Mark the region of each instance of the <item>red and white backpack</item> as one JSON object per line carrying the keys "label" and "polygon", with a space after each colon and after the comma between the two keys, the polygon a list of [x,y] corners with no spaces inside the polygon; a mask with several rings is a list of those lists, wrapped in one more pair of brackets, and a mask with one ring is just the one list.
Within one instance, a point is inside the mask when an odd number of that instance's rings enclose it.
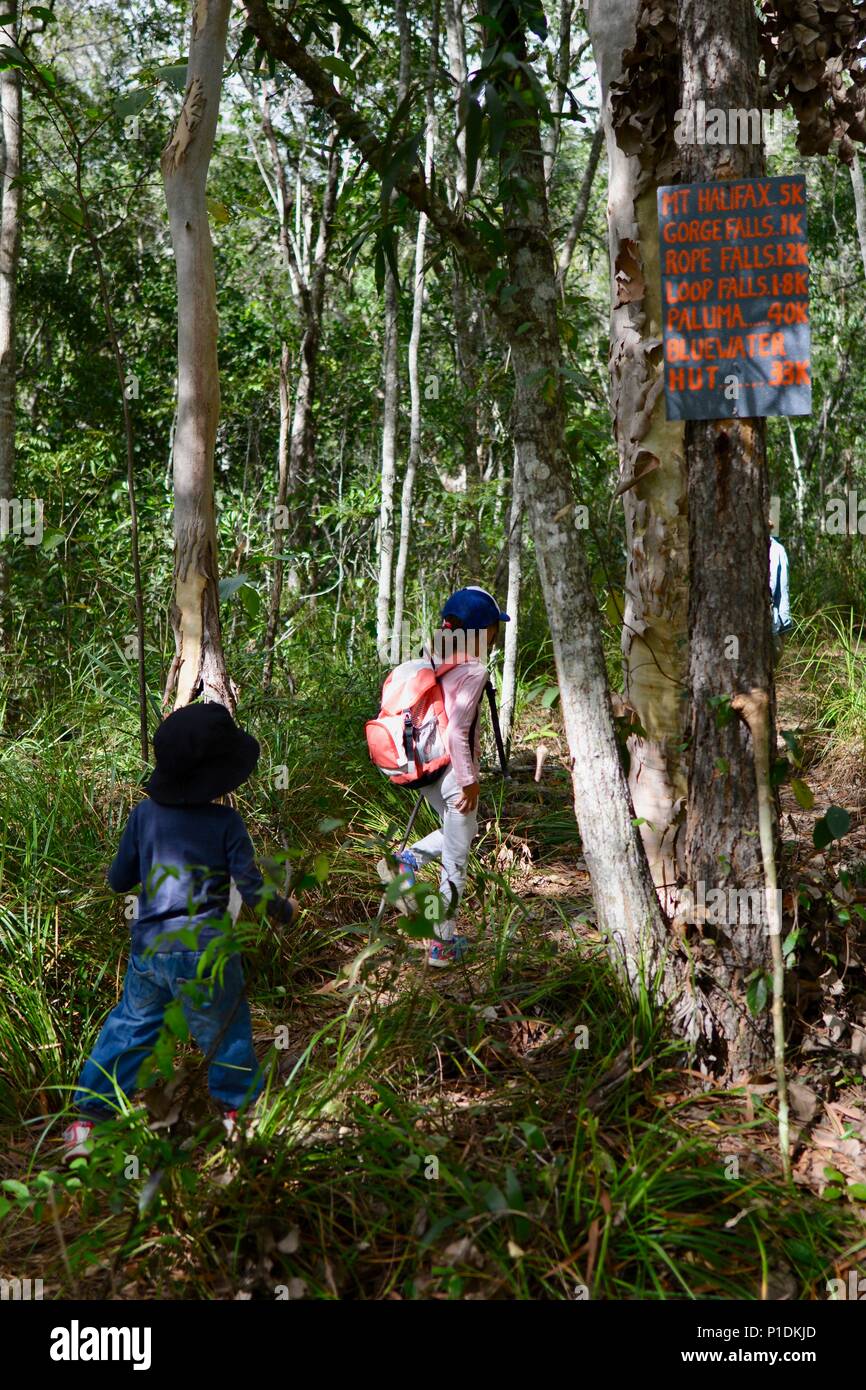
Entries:
{"label": "red and white backpack", "polygon": [[365,724],[366,738],[372,761],[394,784],[408,784],[418,787],[435,780],[450,761],[447,738],[448,723],[439,677],[466,659],[459,656],[453,660],[441,661],[434,667],[429,657],[403,662],[389,674],[383,686],[379,716]]}

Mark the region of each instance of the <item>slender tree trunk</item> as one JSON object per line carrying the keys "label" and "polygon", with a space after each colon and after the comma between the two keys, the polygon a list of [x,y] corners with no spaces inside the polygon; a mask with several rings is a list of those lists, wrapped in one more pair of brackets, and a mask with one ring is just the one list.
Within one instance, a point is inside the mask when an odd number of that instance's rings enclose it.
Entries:
{"label": "slender tree trunk", "polygon": [[514,449],[514,457],[508,539],[508,578],[506,610],[511,620],[505,629],[504,654],[501,693],[500,725],[507,756],[510,756],[515,704],[520,602],[522,573],[524,495],[518,451]]}
{"label": "slender tree trunk", "polygon": [[571,69],[571,41],[574,0],[559,0],[559,25],[554,89],[551,98],[551,112],[552,118],[543,131],[545,183],[549,193],[561,136],[562,112]]}
{"label": "slender tree trunk", "polygon": [[[408,364],[410,395],[410,435],[409,452],[401,493],[400,538],[394,580],[394,620],[391,638],[391,663],[396,664],[399,659],[411,530],[413,491],[421,454],[422,421],[421,416],[421,389],[419,371],[420,346],[424,303],[427,218],[423,212],[418,217],[415,252],[412,323],[408,352]],[[433,170],[436,136],[435,86],[438,61],[439,31],[439,13],[438,0],[433,0],[431,24],[430,55],[426,92],[425,152],[424,161],[425,178],[429,181]]]}
{"label": "slender tree trunk", "polygon": [[265,661],[263,675],[263,688],[267,689],[272,683],[274,648],[280,612],[284,572],[283,543],[285,528],[282,524],[285,514],[289,482],[289,422],[290,416],[289,383],[290,353],[288,345],[284,344],[281,351],[279,378],[280,417],[278,443],[278,482],[275,517],[281,524],[273,527],[274,563],[273,586],[270,599],[265,642]]}
{"label": "slender tree trunk", "polygon": [[[20,70],[9,67],[0,74],[0,102],[2,106],[3,165],[2,176],[2,213],[0,217],[0,499],[11,501],[15,492],[16,365],[16,310],[17,278],[21,238],[21,188],[18,181],[21,171],[22,137],[22,87]],[[8,644],[9,565],[4,539],[0,539],[0,651]],[[0,30],[0,44],[14,44],[17,24],[13,23]],[[17,3],[4,6],[9,13],[17,12]]]}
{"label": "slender tree trunk", "polygon": [[[688,483],[690,598],[689,604],[691,721],[686,849],[690,889],[751,888],[763,883],[754,752],[748,725],[739,718],[726,716],[726,703],[735,696],[764,692],[767,699],[771,749],[775,746],[770,616],[767,593],[768,499],[763,419],[688,421],[685,434]],[[680,0],[679,33],[682,62],[681,107],[695,109],[698,99],[723,110],[758,107],[758,26],[753,0],[729,0],[722,23],[713,0]],[[767,928],[731,920],[725,927],[704,927],[700,964],[714,1017],[713,1059],[735,1075],[766,1067],[773,1053],[769,1014],[752,1017],[746,1003],[747,980],[757,970],[770,970]],[[765,171],[762,145],[721,146],[696,144],[683,147],[683,176],[688,181],[759,176]]]}
{"label": "slender tree trunk", "polygon": [[[478,512],[480,487],[477,370],[480,310],[474,290],[467,291],[463,268],[455,264],[452,283],[452,309],[460,399],[462,469],[465,480],[468,530],[464,547],[463,572],[470,581],[480,578],[481,544]],[[445,0],[444,9],[448,63],[454,96],[456,129],[455,140],[454,206],[459,215],[471,193],[467,157],[467,133],[461,110],[466,88],[467,68],[463,0]]]}
{"label": "slender tree trunk", "polygon": [[206,181],[217,125],[230,0],[193,0],[187,88],[180,116],[162,156],[162,170],[176,265],[178,300],[178,417],[173,460],[174,492],[175,590],[171,613],[177,650],[166,686],[165,703],[174,691],[176,708],[200,695],[234,709],[234,690],[226,671],[221,635],[213,478],[215,442],[220,403],[215,273],[206,201]]}
{"label": "slender tree trunk", "polygon": [[591,141],[587,164],[575,208],[566,238],[559,255],[558,268],[558,279],[563,290],[576,246],[587,216],[592,188],[605,140],[605,131],[603,121],[596,130]]}
{"label": "slender tree trunk", "polygon": [[685,868],[683,829],[688,770],[685,752],[688,642],[688,526],[683,424],[667,420],[663,389],[661,278],[655,176],[619,146],[610,86],[623,78],[623,54],[634,47],[641,0],[589,0],[587,21],[600,77],[608,161],[608,203],[611,282],[611,400],[628,546],[622,642],[625,698],[635,711],[641,732],[629,738],[629,783],[645,847],[663,907],[672,918],[677,911]]}
{"label": "slender tree trunk", "polygon": [[[400,395],[399,384],[399,287],[390,263],[386,263],[384,294],[384,326],[382,368],[383,382],[383,399],[378,550],[377,631],[377,650],[383,662],[389,661],[391,645],[391,601],[394,560],[394,496],[396,484],[396,461]],[[409,22],[405,0],[395,0],[395,13],[400,41],[400,64],[397,98],[398,107],[408,91],[411,57]],[[398,252],[398,240],[394,238],[394,257]]]}
{"label": "slender tree trunk", "polygon": [[850,167],[850,172],[855,202],[856,223],[862,263],[866,275],[866,195],[859,153],[855,152]]}

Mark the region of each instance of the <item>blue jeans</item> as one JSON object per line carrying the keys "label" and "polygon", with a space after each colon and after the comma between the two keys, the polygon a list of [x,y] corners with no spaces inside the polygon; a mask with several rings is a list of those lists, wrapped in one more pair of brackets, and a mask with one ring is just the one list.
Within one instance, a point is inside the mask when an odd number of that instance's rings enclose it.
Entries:
{"label": "blue jeans", "polygon": [[209,1057],[208,1083],[211,1096],[224,1108],[237,1108],[254,1099],[263,1088],[263,1078],[254,1053],[249,1008],[243,991],[244,979],[240,957],[232,956],[226,961],[222,985],[195,982],[187,992],[183,986],[195,980],[201,952],[182,950],[130,957],[122,997],[106,1019],[93,1050],[82,1071],[74,1097],[75,1106],[84,1113],[103,1116],[111,1112],[116,1096],[115,1084],[128,1097],[135,1091],[141,1065],[152,1051],[162,1027],[165,1009],[175,999],[179,999],[191,1035],[204,1054]]}

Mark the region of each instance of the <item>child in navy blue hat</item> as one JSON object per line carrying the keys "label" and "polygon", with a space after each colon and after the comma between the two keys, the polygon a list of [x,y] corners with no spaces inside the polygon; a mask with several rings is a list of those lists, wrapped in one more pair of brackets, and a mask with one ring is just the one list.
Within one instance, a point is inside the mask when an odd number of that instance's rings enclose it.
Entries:
{"label": "child in navy blue hat", "polygon": [[[459,663],[439,676],[447,720],[447,735],[450,763],[435,782],[424,787],[422,793],[441,820],[441,827],[396,856],[396,870],[383,858],[377,867],[384,883],[398,877],[407,888],[415,883],[415,871],[432,860],[441,861],[440,897],[446,905],[447,919],[434,924],[435,938],[428,951],[428,964],[441,969],[461,961],[469,945],[466,937],[457,931],[456,914],[465,886],[469,853],[477,831],[480,765],[479,708],[489,677],[485,659],[498,640],[500,623],[510,621],[491,594],[477,586],[468,586],[453,593],[441,610],[443,634],[454,634],[449,656],[460,655]],[[399,899],[397,905],[404,913],[416,910],[410,899]]]}
{"label": "child in navy blue hat", "polygon": [[132,929],[131,951],[121,1000],[109,1015],[81,1075],[73,1100],[80,1115],[63,1133],[67,1159],[87,1153],[93,1124],[116,1109],[118,1092],[129,1095],[135,1090],[142,1062],[150,1055],[163,1025],[165,1009],[175,998],[180,1001],[191,1035],[209,1061],[208,1088],[223,1113],[227,1131],[232,1132],[238,1111],[258,1096],[264,1083],[254,1052],[240,956],[230,955],[217,980],[206,971],[198,981],[199,964],[207,946],[223,933],[232,879],[248,906],[263,904],[270,919],[288,925],[300,911],[297,902],[268,890],[255,863],[253,846],[241,816],[232,807],[214,802],[243,784],[258,764],[259,742],[239,728],[223,705],[192,704],[174,712],[161,724],[154,738],[155,769],[145,789],[149,795],[132,809],[108,875],[110,888],[123,894],[141,885]]}

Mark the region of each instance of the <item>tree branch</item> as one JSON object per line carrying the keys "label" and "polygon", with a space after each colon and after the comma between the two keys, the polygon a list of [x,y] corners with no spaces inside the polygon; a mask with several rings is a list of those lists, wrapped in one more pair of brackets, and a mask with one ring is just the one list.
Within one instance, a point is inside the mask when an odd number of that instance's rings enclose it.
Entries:
{"label": "tree branch", "polygon": [[[366,119],[336,87],[321,64],[283,28],[276,23],[265,0],[244,0],[248,23],[266,52],[286,65],[307,87],[316,105],[330,117],[341,134],[354,145],[370,168],[382,176],[389,172],[390,158],[388,149]],[[441,237],[455,247],[475,274],[485,277],[496,267],[496,262],[469,224],[429,189],[420,166],[397,175],[394,185],[429,221]]]}

